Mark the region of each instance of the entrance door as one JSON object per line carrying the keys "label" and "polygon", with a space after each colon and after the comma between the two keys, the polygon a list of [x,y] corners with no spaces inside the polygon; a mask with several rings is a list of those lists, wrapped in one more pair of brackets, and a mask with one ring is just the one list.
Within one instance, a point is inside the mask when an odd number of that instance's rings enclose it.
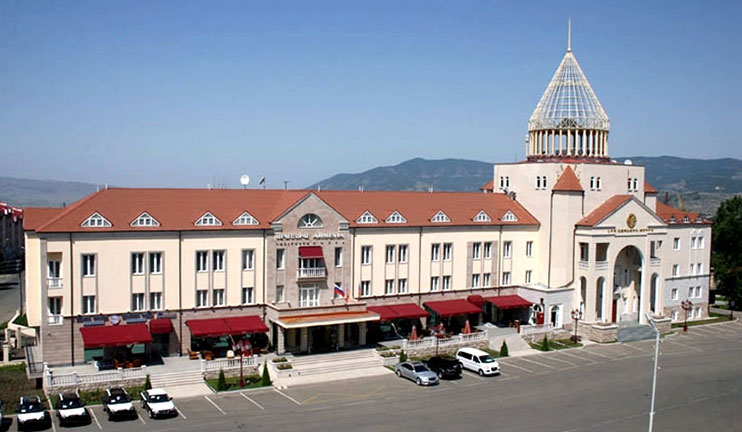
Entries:
{"label": "entrance door", "polygon": [[617,315],[618,299],[614,299],[612,303],[612,309],[611,318],[611,322],[614,323],[616,322]]}
{"label": "entrance door", "polygon": [[337,334],[337,326],[322,326],[318,327],[310,327],[310,353],[325,353],[337,350],[338,345]]}

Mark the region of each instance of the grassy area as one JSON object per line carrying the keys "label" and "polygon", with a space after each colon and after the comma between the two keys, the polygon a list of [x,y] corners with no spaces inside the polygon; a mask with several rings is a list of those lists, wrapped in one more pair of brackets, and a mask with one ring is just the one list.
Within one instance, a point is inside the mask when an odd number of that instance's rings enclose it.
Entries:
{"label": "grassy area", "polygon": [[544,351],[549,351],[567,349],[582,347],[583,346],[580,342],[575,343],[573,340],[568,338],[569,339],[553,340],[548,340],[548,349],[544,350],[541,342],[535,343],[530,343],[531,347],[537,350]]}
{"label": "grassy area", "polygon": [[35,388],[35,381],[26,379],[25,364],[15,365],[0,367],[0,400],[4,401],[3,409],[3,413],[7,414],[14,413],[17,404],[21,396],[31,396],[38,395],[45,401],[43,390]]}
{"label": "grassy area", "polygon": [[12,322],[15,324],[23,326],[28,326],[27,316],[24,314],[19,316]]}
{"label": "grassy area", "polygon": [[[95,389],[93,390],[84,390],[77,392],[82,402],[83,402],[87,405],[101,405],[105,393],[105,389]],[[136,401],[140,399],[140,394],[144,389],[144,385],[137,386],[125,387],[125,388],[132,400]],[[56,407],[58,399],[58,394],[51,394],[49,400],[52,408]]]}
{"label": "grassy area", "polygon": [[[262,384],[262,376],[255,374],[257,375],[244,375],[245,386],[241,388],[246,389],[264,387]],[[236,390],[240,389],[239,384],[239,375],[234,377],[226,377],[227,390]],[[211,379],[206,379],[207,385],[216,391],[218,384],[218,378]]]}
{"label": "grassy area", "polygon": [[500,351],[498,350],[492,350],[488,348],[486,348],[482,350],[486,352],[492,357],[495,358],[501,358],[504,357],[500,355]]}
{"label": "grassy area", "polygon": [[[723,322],[729,322],[729,315],[723,314],[711,313],[708,315],[712,318],[706,320],[698,321],[689,321],[687,324],[688,327],[702,325],[718,323]],[[672,328],[683,328],[683,322],[672,323]]]}

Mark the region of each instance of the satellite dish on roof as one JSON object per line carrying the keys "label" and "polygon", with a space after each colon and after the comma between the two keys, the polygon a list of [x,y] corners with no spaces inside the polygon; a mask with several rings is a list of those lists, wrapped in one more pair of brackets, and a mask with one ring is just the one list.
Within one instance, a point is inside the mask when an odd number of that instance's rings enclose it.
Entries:
{"label": "satellite dish on roof", "polygon": [[631,159],[627,159],[624,161],[624,165],[633,165],[633,163]]}
{"label": "satellite dish on roof", "polygon": [[250,182],[250,178],[249,176],[245,174],[240,177],[240,182],[243,187],[246,187]]}

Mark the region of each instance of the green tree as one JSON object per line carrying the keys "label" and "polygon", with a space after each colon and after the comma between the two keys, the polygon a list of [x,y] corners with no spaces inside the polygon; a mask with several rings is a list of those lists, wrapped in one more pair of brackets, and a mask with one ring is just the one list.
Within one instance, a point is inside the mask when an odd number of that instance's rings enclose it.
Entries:
{"label": "green tree", "polygon": [[738,310],[742,299],[742,196],[736,196],[721,203],[714,217],[712,235],[712,255],[711,259],[717,291],[720,294],[735,302]]}
{"label": "green tree", "polygon": [[507,357],[509,356],[509,352],[508,347],[505,340],[504,339],[501,347],[500,350],[500,356],[503,357]]}
{"label": "green tree", "polygon": [[399,356],[399,361],[401,362],[403,362],[407,361],[407,356],[403,349],[402,351],[401,349]]}
{"label": "green tree", "polygon": [[543,340],[541,344],[541,350],[544,351],[548,351],[550,350],[549,345],[548,337],[545,335]]}
{"label": "green tree", "polygon": [[220,369],[217,385],[217,391],[222,391],[227,390],[228,386],[227,385],[226,378],[223,369]]}
{"label": "green tree", "polygon": [[151,389],[152,387],[151,383],[150,376],[148,373],[146,376],[146,380],[144,385],[144,389],[147,390]]}
{"label": "green tree", "polygon": [[262,383],[260,383],[264,386],[270,386],[271,384],[271,380],[267,366],[268,363],[267,359],[264,363],[264,368],[262,376]]}

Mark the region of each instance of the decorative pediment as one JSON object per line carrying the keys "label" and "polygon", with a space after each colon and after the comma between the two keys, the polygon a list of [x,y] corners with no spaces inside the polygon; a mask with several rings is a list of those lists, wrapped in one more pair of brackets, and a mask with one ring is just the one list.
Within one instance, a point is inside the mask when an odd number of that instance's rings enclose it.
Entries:
{"label": "decorative pediment", "polygon": [[373,214],[368,211],[366,211],[358,218],[357,218],[356,222],[360,224],[374,224],[378,223],[378,220],[373,215]]}
{"label": "decorative pediment", "polygon": [[473,219],[474,222],[491,222],[491,217],[483,210],[481,210]]}
{"label": "decorative pediment", "polygon": [[222,222],[212,214],[209,212],[207,212],[195,221],[194,226],[222,226]]}
{"label": "decorative pediment", "polygon": [[159,227],[160,223],[150,215],[146,212],[144,212],[129,224],[134,227]]}
{"label": "decorative pediment", "polygon": [[441,210],[439,210],[431,219],[430,221],[434,223],[442,223],[451,222],[450,218]]}
{"label": "decorative pediment", "polygon": [[386,218],[385,222],[388,223],[406,223],[407,221],[398,211],[394,211],[393,213]]}
{"label": "decorative pediment", "polygon": [[112,225],[110,221],[109,221],[103,216],[97,212],[95,212],[90,216],[86,220],[82,222],[81,227],[88,228],[96,228],[111,227]]}
{"label": "decorative pediment", "polygon": [[518,218],[511,212],[513,211],[508,210],[503,216],[501,219],[504,222],[517,222],[518,220]]}
{"label": "decorative pediment", "polygon": [[250,225],[259,225],[259,221],[252,216],[249,212],[245,211],[231,223],[235,226]]}

